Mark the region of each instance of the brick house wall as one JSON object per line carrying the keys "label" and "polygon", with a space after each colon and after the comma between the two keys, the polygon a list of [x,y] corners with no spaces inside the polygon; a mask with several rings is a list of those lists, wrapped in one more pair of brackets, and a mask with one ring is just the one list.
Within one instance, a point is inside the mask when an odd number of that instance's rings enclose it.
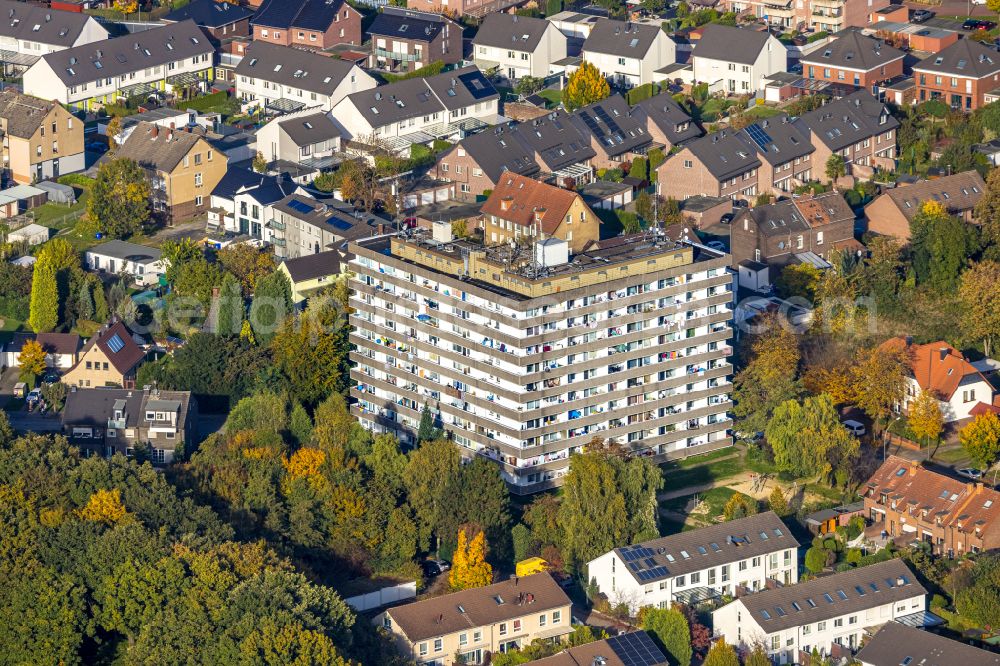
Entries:
{"label": "brick house wall", "polygon": [[909,221],[888,195],[883,194],[868,204],[865,208],[865,215],[868,222],[868,230],[878,234],[892,236],[905,241],[910,239],[910,228]]}
{"label": "brick house wall", "polygon": [[884,81],[903,74],[903,59],[900,58],[878,68],[861,72],[834,67],[827,67],[820,63],[815,63],[807,61],[803,61],[803,74],[807,79],[825,81],[841,84],[847,84],[865,88],[869,88],[876,83]]}
{"label": "brick house wall", "polygon": [[[409,70],[418,69],[438,60],[448,64],[454,64],[462,61],[462,31],[456,28],[448,30],[448,38],[444,37],[446,31],[441,31],[434,40],[430,41],[415,39],[402,39],[396,36],[381,35],[371,34],[371,59],[372,66],[377,66],[377,48],[396,52],[395,43],[403,43],[407,45],[407,54],[415,54],[420,49],[421,59],[407,63]],[[380,41],[384,42],[384,46],[380,45]]]}
{"label": "brick house wall", "polygon": [[953,77],[948,75],[923,72],[915,70],[914,75],[917,90],[916,99],[917,103],[936,98],[948,105],[968,111],[977,109],[984,105],[984,95],[1000,86],[1000,73],[995,73],[983,78]]}
{"label": "brick house wall", "polygon": [[340,8],[337,15],[325,32],[301,28],[293,26],[288,29],[257,25],[253,25],[253,39],[285,46],[295,46],[323,50],[339,44],[361,45],[362,39],[361,14],[356,10],[345,3]]}
{"label": "brick house wall", "polygon": [[[757,168],[752,169],[733,179],[721,182],[686,148],[665,161],[657,170],[658,191],[661,195],[681,200],[700,195],[744,198],[746,196],[755,196],[757,192],[758,176]],[[753,194],[747,195],[742,194],[749,189],[753,189]]]}
{"label": "brick house wall", "polygon": [[761,234],[756,222],[748,211],[744,211],[731,224],[730,250],[733,258],[733,267],[745,260],[759,261],[774,265],[783,265],[791,262],[794,254],[798,253],[811,252],[825,258],[836,243],[853,238],[853,219],[837,221],[801,231],[796,230],[781,234]]}
{"label": "brick house wall", "polygon": [[488,190],[492,190],[496,184],[480,167],[477,161],[467,154],[460,145],[455,145],[440,156],[433,168],[432,173],[434,178],[455,183],[455,198],[461,201],[475,201],[477,196]]}

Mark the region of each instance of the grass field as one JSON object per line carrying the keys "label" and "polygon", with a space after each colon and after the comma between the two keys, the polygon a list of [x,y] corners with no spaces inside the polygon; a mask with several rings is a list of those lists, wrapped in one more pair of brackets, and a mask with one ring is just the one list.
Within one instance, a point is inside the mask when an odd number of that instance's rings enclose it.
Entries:
{"label": "grass field", "polygon": [[546,89],[539,92],[538,95],[546,100],[550,103],[558,106],[562,101],[562,91],[553,89]]}
{"label": "grass field", "polygon": [[696,494],[700,502],[694,510],[687,512],[687,506],[695,496],[687,496],[664,501],[660,506],[661,510],[686,514],[686,520],[682,522],[672,517],[661,517],[661,533],[666,534],[695,529],[716,523],[718,517],[722,514],[726,504],[737,491],[728,487],[720,487]]}

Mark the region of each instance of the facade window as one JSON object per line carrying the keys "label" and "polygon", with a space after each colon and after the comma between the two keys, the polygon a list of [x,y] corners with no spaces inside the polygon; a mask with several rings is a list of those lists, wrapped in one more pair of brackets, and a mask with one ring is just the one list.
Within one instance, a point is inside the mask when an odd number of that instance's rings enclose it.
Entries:
{"label": "facade window", "polygon": [[552,620],[553,624],[559,624],[561,621],[561,610],[555,610],[552,614]]}
{"label": "facade window", "polygon": [[547,616],[546,614],[541,614],[538,618],[538,624],[541,628],[542,627],[546,626]]}
{"label": "facade window", "polygon": [[420,656],[424,656],[428,654],[428,644],[425,642],[423,642],[418,644],[418,653]]}
{"label": "facade window", "polygon": [[507,623],[500,623],[499,628],[499,635],[503,636],[507,635],[507,629],[508,631]]}
{"label": "facade window", "polygon": [[437,652],[441,652],[443,649],[443,639],[441,638],[436,638],[434,641],[434,651]]}
{"label": "facade window", "polygon": [[202,175],[199,171],[199,173],[195,173],[195,179],[194,177],[195,186],[197,187],[201,187],[203,183],[202,179]]}

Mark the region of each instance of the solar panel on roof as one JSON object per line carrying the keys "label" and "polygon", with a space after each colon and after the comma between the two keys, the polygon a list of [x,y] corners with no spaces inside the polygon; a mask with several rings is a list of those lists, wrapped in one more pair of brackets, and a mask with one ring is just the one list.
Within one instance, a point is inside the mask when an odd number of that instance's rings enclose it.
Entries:
{"label": "solar panel on roof", "polygon": [[304,202],[297,200],[293,200],[288,203],[288,207],[298,212],[303,213],[309,213],[313,211],[313,207],[309,205]]}
{"label": "solar panel on roof", "polygon": [[652,567],[656,566],[656,561],[652,558],[647,558],[646,557],[645,562],[648,567]]}
{"label": "solar panel on roof", "polygon": [[747,133],[750,137],[758,146],[762,150],[766,150],[767,145],[773,143],[773,140],[767,132],[757,125],[749,125],[746,129]]}
{"label": "solar panel on roof", "polygon": [[338,218],[332,218],[329,222],[334,228],[342,230],[348,230],[353,226],[348,222]]}
{"label": "solar panel on roof", "polygon": [[121,351],[124,347],[124,342],[118,334],[114,334],[108,341],[107,344],[108,348],[114,353]]}

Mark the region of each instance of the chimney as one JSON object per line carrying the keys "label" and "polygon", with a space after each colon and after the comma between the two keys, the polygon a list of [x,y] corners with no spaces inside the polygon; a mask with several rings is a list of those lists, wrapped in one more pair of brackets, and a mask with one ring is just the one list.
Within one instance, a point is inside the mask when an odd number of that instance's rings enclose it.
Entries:
{"label": "chimney", "polygon": [[509,210],[512,204],[513,200],[513,196],[506,196],[501,201],[501,211],[505,211]]}
{"label": "chimney", "polygon": [[911,477],[916,475],[920,464],[916,461],[910,461],[910,465],[909,474]]}
{"label": "chimney", "polygon": [[976,495],[981,495],[984,489],[984,484],[981,482],[976,482],[975,485],[974,494]]}
{"label": "chimney", "polygon": [[153,139],[157,139],[159,132],[159,126],[155,124],[154,124],[152,128],[151,135]]}
{"label": "chimney", "polygon": [[947,347],[941,347],[939,350],[940,361],[942,362],[947,358],[948,354],[949,351]]}

